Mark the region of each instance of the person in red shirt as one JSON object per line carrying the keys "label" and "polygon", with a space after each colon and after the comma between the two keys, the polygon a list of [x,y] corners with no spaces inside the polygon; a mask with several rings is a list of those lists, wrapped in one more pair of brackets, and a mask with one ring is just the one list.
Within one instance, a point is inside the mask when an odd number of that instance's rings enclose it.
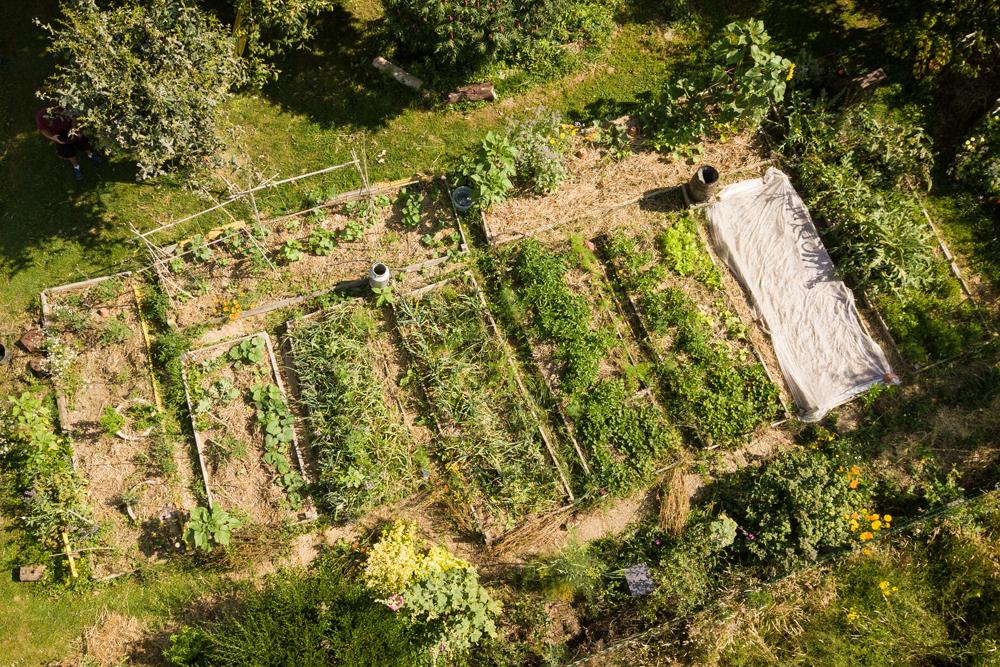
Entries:
{"label": "person in red shirt", "polygon": [[92,151],[90,143],[86,136],[76,127],[73,119],[60,107],[41,108],[36,114],[36,125],[40,134],[56,144],[56,151],[59,157],[67,160],[72,166],[76,180],[82,180],[83,176],[77,156],[81,152],[96,163],[100,163],[99,157]]}

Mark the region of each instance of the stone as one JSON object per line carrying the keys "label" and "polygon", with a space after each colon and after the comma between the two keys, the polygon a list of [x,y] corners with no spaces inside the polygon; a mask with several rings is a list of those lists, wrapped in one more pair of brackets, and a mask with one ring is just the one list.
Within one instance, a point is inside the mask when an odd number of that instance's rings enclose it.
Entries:
{"label": "stone", "polygon": [[23,566],[18,569],[18,580],[21,582],[36,582],[41,580],[46,570],[46,566],[42,565],[33,565],[29,566]]}
{"label": "stone", "polygon": [[33,354],[42,350],[44,343],[44,334],[41,328],[33,327],[23,334],[17,343],[28,353]]}
{"label": "stone", "polygon": [[97,310],[97,315],[102,318],[106,318],[110,315],[110,311],[107,307],[102,307]]}
{"label": "stone", "polygon": [[625,578],[631,596],[638,597],[647,595],[655,590],[655,584],[652,578],[648,564],[644,563],[639,563],[630,567],[625,570]]}
{"label": "stone", "polygon": [[29,361],[27,365],[32,374],[40,378],[48,375],[48,370],[44,360],[40,358],[34,358]]}

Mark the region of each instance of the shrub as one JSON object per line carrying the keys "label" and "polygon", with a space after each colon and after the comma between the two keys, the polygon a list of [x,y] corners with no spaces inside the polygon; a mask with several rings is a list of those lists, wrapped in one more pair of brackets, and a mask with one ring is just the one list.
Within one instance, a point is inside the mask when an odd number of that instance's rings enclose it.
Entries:
{"label": "shrub", "polygon": [[962,144],[957,155],[953,170],[954,175],[969,186],[1000,202],[1000,111],[988,115]]}
{"label": "shrub", "polygon": [[566,55],[561,45],[573,41],[589,45],[601,45],[614,28],[612,16],[616,2],[604,3],[591,0],[483,0],[477,3],[469,3],[462,0],[440,0],[436,2],[425,2],[421,0],[386,0],[385,13],[388,32],[400,48],[405,59],[426,61],[436,66],[467,72],[485,63],[500,60],[551,65],[565,59]]}
{"label": "shrub", "polygon": [[496,635],[496,617],[500,611],[500,606],[480,583],[473,567],[439,546],[426,547],[416,533],[416,525],[398,520],[389,528],[372,548],[365,565],[364,578],[369,589],[388,597],[380,601],[393,611],[403,610],[413,630],[435,657],[443,653],[463,653],[483,639]]}
{"label": "shrub", "polygon": [[323,11],[333,6],[332,0],[233,0],[236,12],[233,30],[237,52],[247,59],[251,80],[254,85],[260,86],[278,77],[279,72],[273,62],[278,57],[290,50],[303,48],[316,34],[316,23],[314,19]]}
{"label": "shrub", "polygon": [[787,80],[792,79],[793,67],[791,62],[770,50],[770,38],[761,21],[752,20],[731,23],[725,27],[722,39],[707,49],[711,59],[704,66],[697,66],[692,78],[676,78],[656,94],[644,108],[641,114],[653,147],[679,154],[701,155],[701,138],[714,134],[727,134],[742,129],[758,127],[773,104],[780,102],[785,94]]}
{"label": "shrub", "polygon": [[62,107],[93,132],[112,153],[129,156],[136,160],[140,180],[178,170],[192,170],[217,158],[223,148],[216,131],[220,106],[229,98],[231,89],[246,81],[245,69],[235,55],[233,42],[216,19],[196,7],[176,0],[157,0],[151,3],[129,3],[102,11],[95,0],[82,0],[62,6],[63,16],[56,24],[43,26],[51,36],[51,50],[64,60],[39,94],[54,106]]}
{"label": "shrub", "polygon": [[403,592],[413,583],[427,578],[430,574],[471,567],[469,563],[453,556],[445,549],[435,546],[428,549],[418,535],[414,524],[398,520],[388,528],[372,548],[367,558],[364,570],[364,580],[367,586],[378,594],[389,596]]}
{"label": "shrub", "polygon": [[508,134],[516,155],[515,169],[518,182],[524,187],[538,194],[553,193],[566,178],[568,174],[564,155],[566,131],[560,114],[540,108],[533,117],[529,117],[514,124]]}
{"label": "shrub", "polygon": [[306,667],[319,667],[332,664],[355,667],[383,664],[404,667],[423,664],[424,648],[410,639],[408,625],[372,597],[364,585],[352,582],[331,558],[322,560],[316,569],[306,577],[295,571],[271,578],[262,590],[246,586],[235,610],[171,636],[171,646],[163,654],[172,664],[194,666],[294,665]]}
{"label": "shrub", "polygon": [[851,489],[851,477],[821,452],[793,450],[772,461],[754,475],[754,482],[745,501],[746,528],[756,537],[747,543],[749,550],[754,556],[768,565],[783,568],[814,560],[823,553],[847,544],[852,536],[850,523],[846,519],[865,504],[865,493],[861,484]]}

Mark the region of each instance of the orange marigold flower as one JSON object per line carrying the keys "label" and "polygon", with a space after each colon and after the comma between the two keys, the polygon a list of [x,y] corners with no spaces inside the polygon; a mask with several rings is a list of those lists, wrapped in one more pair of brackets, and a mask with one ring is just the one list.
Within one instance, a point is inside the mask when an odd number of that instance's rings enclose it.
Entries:
{"label": "orange marigold flower", "polygon": [[859,483],[858,479],[851,479],[849,485],[850,489],[855,489],[858,487]]}
{"label": "orange marigold flower", "polygon": [[858,466],[855,465],[850,467],[850,472],[855,475],[860,475],[860,470]]}
{"label": "orange marigold flower", "polygon": [[874,535],[870,532],[865,531],[867,532],[860,533],[862,534],[859,536],[861,540],[868,540],[873,539]]}

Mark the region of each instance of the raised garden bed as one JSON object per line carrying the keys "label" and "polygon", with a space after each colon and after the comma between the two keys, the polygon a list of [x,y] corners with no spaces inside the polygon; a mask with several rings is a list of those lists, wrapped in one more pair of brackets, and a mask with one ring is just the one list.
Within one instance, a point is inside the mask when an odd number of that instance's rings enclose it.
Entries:
{"label": "raised garden bed", "polygon": [[568,241],[551,248],[531,239],[496,250],[484,263],[494,301],[504,323],[520,344],[523,353],[530,356],[556,402],[554,406],[577,455],[580,489],[587,491],[623,493],[645,480],[679,446],[679,440],[646,384],[649,366],[633,336],[591,242],[573,235]]}
{"label": "raised garden bed", "polygon": [[[569,175],[556,192],[543,197],[529,196],[514,197],[497,205],[482,216],[485,233],[490,244],[503,244],[529,236],[547,240],[564,238],[569,231],[580,233],[588,238],[634,225],[636,208],[650,204],[656,206],[663,198],[680,197],[679,186],[688,181],[695,168],[685,158],[672,159],[660,153],[642,149],[640,137],[633,140],[633,150],[617,161],[609,160],[605,154],[589,144],[585,130],[575,137],[571,156],[567,165]],[[705,142],[701,162],[718,168],[723,183],[757,175],[765,163],[753,137],[742,133],[725,142]]]}
{"label": "raised garden bed", "polygon": [[115,560],[136,549],[142,532],[141,525],[167,512],[188,508],[195,504],[189,490],[189,463],[184,451],[162,427],[162,405],[151,374],[148,343],[139,308],[141,283],[127,273],[45,290],[42,298],[48,369],[56,389],[61,427],[73,440],[75,466],[87,482],[87,499],[112,551],[103,552],[101,561],[109,569],[122,564]]}
{"label": "raised garden bed", "polygon": [[219,505],[229,512],[237,512],[252,523],[271,524],[290,519],[309,519],[315,516],[305,489],[307,481],[291,413],[269,336],[263,331],[237,340],[213,345],[186,353],[182,359],[183,374],[199,462],[209,506]]}
{"label": "raised garden bed", "polygon": [[603,239],[600,245],[625,300],[635,311],[642,334],[646,336],[669,409],[676,422],[691,428],[703,444],[733,445],[745,440],[755,429],[768,424],[782,413],[779,391],[755,353],[743,320],[732,310],[723,287],[723,276],[703,245],[695,218],[684,212],[669,218],[670,226],[658,234],[616,235]]}
{"label": "raised garden bed", "polygon": [[337,284],[364,279],[373,262],[387,263],[399,283],[421,284],[437,274],[447,262],[464,252],[465,246],[444,181],[420,182],[401,189],[387,189],[372,196],[258,223],[237,222],[178,243],[165,260],[159,263],[159,276],[172,301],[177,325],[183,327],[217,319],[235,319],[245,312],[272,304],[281,305],[286,299],[327,289]]}
{"label": "raised garden bed", "polygon": [[286,323],[299,399],[308,423],[308,441],[315,459],[317,483],[316,499],[321,508],[337,520],[353,519],[416,490],[429,474],[428,446],[430,434],[409,409],[416,402],[407,384],[397,334],[385,309],[362,300],[355,299]]}
{"label": "raised garden bed", "polygon": [[399,299],[396,304],[397,324],[411,362],[412,378],[421,384],[436,431],[432,454],[446,472],[447,496],[458,520],[490,541],[514,527],[518,521],[535,512],[556,507],[568,492],[561,462],[538,421],[532,398],[527,394],[505,344],[497,334],[476,283],[469,274],[463,274],[419,295]]}

